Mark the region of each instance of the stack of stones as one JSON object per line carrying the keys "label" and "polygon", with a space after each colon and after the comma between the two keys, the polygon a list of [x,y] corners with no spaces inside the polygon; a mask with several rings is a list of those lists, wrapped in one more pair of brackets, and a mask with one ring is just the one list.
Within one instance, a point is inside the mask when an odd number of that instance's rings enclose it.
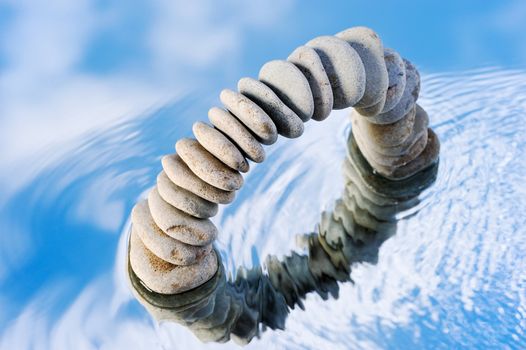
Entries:
{"label": "stack of stones", "polygon": [[238,81],[237,91],[223,90],[219,96],[224,108],[212,107],[208,113],[210,124],[198,122],[193,125],[194,139],[181,139],[176,144],[176,153],[162,158],[163,171],[158,175],[156,187],[149,193],[148,199],[138,203],[133,210],[129,255],[131,267],[139,279],[152,291],[163,294],[175,294],[184,292],[203,284],[215,275],[218,267],[218,256],[211,246],[217,235],[217,229],[209,219],[218,212],[218,204],[227,204],[233,201],[235,194],[243,185],[242,173],[249,171],[249,161],[259,163],[265,160],[264,146],[275,143],[279,134],[290,139],[302,136],[305,122],[311,119],[321,121],[328,117],[331,110],[355,107],[356,112],[353,116],[353,133],[359,146],[370,165],[379,173],[391,179],[404,179],[435,162],[438,156],[438,139],[428,128],[428,117],[416,103],[420,82],[416,69],[392,50],[385,49],[376,33],[366,27],[354,27],[332,36],[321,36],[294,50],[286,60],[270,61],[261,68],[258,79],[244,78]]}

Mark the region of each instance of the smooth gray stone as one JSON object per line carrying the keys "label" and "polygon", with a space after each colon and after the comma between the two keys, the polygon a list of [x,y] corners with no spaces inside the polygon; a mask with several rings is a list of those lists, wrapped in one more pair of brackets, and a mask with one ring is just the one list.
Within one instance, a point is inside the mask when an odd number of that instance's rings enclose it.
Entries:
{"label": "smooth gray stone", "polygon": [[151,290],[157,293],[164,294],[175,294],[184,292],[203,284],[213,277],[218,268],[217,261],[217,256],[213,250],[208,254],[204,255],[201,260],[194,264],[185,266],[174,265],[159,258],[149,250],[145,246],[136,234],[132,231],[130,239],[130,264],[133,271],[142,282]]}
{"label": "smooth gray stone", "polygon": [[356,103],[355,108],[375,106],[376,108],[360,111],[362,115],[375,115],[382,111],[385,101],[388,84],[388,76],[384,58],[384,54],[383,45],[378,35],[372,29],[365,27],[353,27],[336,34],[337,37],[346,41],[359,55],[364,66],[366,78],[365,89],[363,97]]}
{"label": "smooth gray stone", "polygon": [[201,145],[203,147],[214,156],[229,167],[235,170],[246,173],[249,169],[249,164],[241,152],[223,133],[206,123],[198,121],[194,123],[192,130],[196,138]]}
{"label": "smooth gray stone", "polygon": [[304,130],[303,122],[294,111],[291,110],[276,94],[272,89],[260,81],[252,78],[241,78],[237,85],[239,92],[247,97],[260,106],[270,117],[276,126],[278,134],[288,138],[296,138],[302,135]]}
{"label": "smooth gray stone", "polygon": [[268,145],[275,143],[278,136],[276,126],[272,120],[262,108],[245,96],[232,90],[225,89],[220,92],[220,99],[227,109],[252,132],[253,132],[261,143]]}
{"label": "smooth gray stone", "polygon": [[183,188],[178,186],[171,181],[163,170],[157,177],[157,187],[160,195],[165,201],[178,209],[188,214],[198,218],[209,218],[217,214],[218,209],[218,205],[205,199]]}
{"label": "smooth gray stone", "polygon": [[364,95],[366,83],[366,79],[364,66],[357,52],[344,40],[331,36],[321,36],[310,41],[305,45],[315,49],[321,60],[330,82],[333,94],[333,109],[344,109],[355,105]]}
{"label": "smooth gray stone", "polygon": [[219,130],[232,140],[246,156],[248,158],[257,163],[263,162],[265,158],[265,152],[262,146],[258,141],[236,117],[229,112],[217,107],[214,107],[209,110],[208,114],[210,122]]}
{"label": "smooth gray stone", "polygon": [[309,83],[313,98],[314,104],[314,110],[312,118],[317,121],[321,121],[327,118],[332,110],[333,106],[333,95],[331,85],[325,69],[319,56],[313,48],[306,46],[300,46],[289,55],[288,60],[298,67]]}
{"label": "smooth gray stone", "polygon": [[380,124],[388,124],[393,123],[404,117],[417,101],[420,90],[420,76],[415,66],[412,65],[408,60],[404,59],[406,71],[406,84],[400,101],[390,110],[375,116],[369,117],[369,122]]}
{"label": "smooth gray stone", "polygon": [[416,105],[405,117],[394,123],[390,124],[378,124],[370,123],[367,118],[362,116],[355,110],[351,115],[352,125],[363,138],[367,145],[374,144],[377,148],[381,149],[385,147],[394,147],[402,144],[409,138],[412,133],[415,120],[416,110]]}
{"label": "smooth gray stone", "polygon": [[386,95],[386,99],[382,113],[389,111],[399,102],[402,97],[406,83],[406,73],[405,64],[401,56],[395,51],[386,47],[384,50],[384,57],[389,79],[389,83]]}
{"label": "smooth gray stone", "polygon": [[425,149],[416,158],[400,167],[390,167],[378,166],[377,171],[385,177],[389,179],[398,181],[406,179],[414,175],[420,171],[429,167],[438,161],[440,149],[440,143],[435,133],[429,128],[427,132],[428,136]]}
{"label": "smooth gray stone", "polygon": [[244,180],[240,173],[230,168],[216,158],[210,153],[194,139],[185,139],[177,140],[176,147],[177,153],[192,171],[196,175],[204,181],[217,188],[227,191],[234,191],[241,188]]}
{"label": "smooth gray stone", "polygon": [[181,158],[176,154],[171,154],[163,157],[161,161],[162,163],[163,169],[171,181],[178,186],[183,188],[197,195],[202,198],[214,203],[227,204],[232,202],[235,197],[235,191],[225,191],[215,187],[205,182],[195,175]]}
{"label": "smooth gray stone", "polygon": [[200,219],[189,215],[172,206],[162,199],[158,192],[157,188],[153,188],[148,195],[148,203],[151,215],[154,221],[159,228],[169,236],[189,245],[200,246],[204,246],[210,244],[218,235],[217,229],[209,219]]}
{"label": "smooth gray stone", "polygon": [[259,71],[258,79],[270,87],[283,102],[291,109],[295,112],[302,121],[306,122],[312,117],[314,110],[314,105],[313,96],[308,82],[306,78],[298,68],[292,63],[282,60],[274,60],[264,64]]}
{"label": "smooth gray stone", "polygon": [[210,253],[212,245],[198,246],[188,245],[169,236],[162,231],[155,223],[152,217],[146,200],[142,200],[135,205],[132,211],[131,217],[132,225],[132,230],[140,239],[147,248],[154,254],[161,259],[175,265],[190,265],[195,263],[205,255]]}

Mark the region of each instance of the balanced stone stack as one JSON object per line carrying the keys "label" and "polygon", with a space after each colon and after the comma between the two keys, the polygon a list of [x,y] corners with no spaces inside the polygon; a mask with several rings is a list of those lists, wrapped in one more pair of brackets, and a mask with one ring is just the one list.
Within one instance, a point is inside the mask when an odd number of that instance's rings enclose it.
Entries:
{"label": "balanced stone stack", "polygon": [[414,67],[395,52],[384,48],[377,34],[365,27],[355,27],[332,36],[321,36],[294,50],[287,59],[270,61],[261,68],[258,79],[244,78],[238,81],[237,91],[223,90],[220,95],[223,108],[213,107],[208,111],[209,123],[198,122],[193,125],[194,139],[181,139],[176,144],[176,153],[162,158],[163,171],[158,175],[156,187],[149,193],[148,199],[137,204],[132,213],[132,230],[130,240],[130,264],[135,274],[152,291],[163,294],[177,294],[199,286],[214,276],[218,267],[218,258],[211,246],[218,233],[210,218],[217,213],[218,204],[227,204],[233,201],[235,194],[243,185],[242,173],[249,171],[249,161],[259,163],[265,160],[264,146],[275,143],[279,135],[294,139],[302,135],[305,122],[311,119],[321,121],[327,118],[332,110],[356,107],[353,116],[353,133],[359,146],[370,165],[379,173],[391,179],[404,179],[435,162],[438,156],[438,140],[432,131],[428,129],[428,117],[416,103],[420,84],[418,73]]}

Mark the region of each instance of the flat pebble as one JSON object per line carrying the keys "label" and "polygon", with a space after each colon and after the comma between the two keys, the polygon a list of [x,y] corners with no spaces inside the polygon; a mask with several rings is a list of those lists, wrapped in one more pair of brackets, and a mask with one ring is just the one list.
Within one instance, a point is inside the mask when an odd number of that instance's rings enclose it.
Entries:
{"label": "flat pebble", "polygon": [[157,186],[160,196],[168,203],[180,210],[188,214],[198,218],[209,218],[217,214],[218,208],[217,204],[209,201],[183,188],[178,186],[171,181],[163,170],[157,177]]}
{"label": "flat pebble", "polygon": [[241,152],[223,133],[206,123],[198,121],[194,123],[192,130],[196,138],[201,145],[205,149],[222,162],[231,168],[238,171],[244,172],[248,172],[249,168],[249,164]]}
{"label": "flat pebble", "polygon": [[158,192],[157,188],[153,188],[148,195],[148,203],[151,215],[154,221],[159,228],[169,236],[187,244],[198,246],[202,246],[210,244],[217,237],[217,230],[213,223],[208,219],[198,219],[183,212],[164,201]]}
{"label": "flat pebble", "polygon": [[274,92],[270,87],[258,80],[250,78],[241,78],[237,85],[239,92],[260,106],[270,117],[276,126],[278,134],[288,138],[296,138],[302,135],[304,130],[303,122],[294,111],[291,110]]}
{"label": "flat pebble", "polygon": [[163,169],[171,181],[178,186],[183,188],[197,195],[202,198],[214,203],[227,204],[232,202],[235,197],[235,191],[225,191],[209,184],[197,177],[177,154],[163,156],[162,161]]}
{"label": "flat pebble", "polygon": [[197,140],[185,138],[177,141],[176,146],[177,153],[192,171],[196,175],[204,181],[217,188],[227,191],[234,191],[240,189],[243,184],[243,178],[240,173],[230,168],[216,158],[202,146]]}
{"label": "flat pebble", "polygon": [[309,41],[306,45],[316,50],[321,60],[327,74],[333,93],[333,109],[344,109],[355,105],[363,96],[365,91],[366,79],[364,66],[357,52],[344,40],[331,36],[322,36]]}
{"label": "flat pebble", "polygon": [[408,61],[404,59],[406,71],[406,84],[401,99],[391,110],[369,118],[369,122],[380,124],[388,124],[393,123],[404,117],[413,106],[418,98],[420,87],[420,76],[415,66],[414,66]]}
{"label": "flat pebble", "polygon": [[186,266],[180,266],[172,264],[161,259],[148,250],[136,234],[132,231],[130,239],[130,248],[129,255],[131,268],[140,280],[151,290],[157,293],[164,294],[175,294],[187,291],[201,285],[213,277],[218,267],[216,252],[212,251],[204,256],[197,263]]}
{"label": "flat pebble", "polygon": [[247,129],[240,121],[229,112],[223,109],[216,107],[214,107],[209,110],[208,115],[210,122],[219,130],[232,140],[248,158],[257,163],[263,162],[265,158],[265,152],[262,146],[258,141]]}
{"label": "flat pebble", "polygon": [[394,123],[388,124],[378,124],[370,123],[367,117],[363,117],[356,111],[351,114],[352,124],[353,128],[359,129],[359,133],[365,138],[367,138],[367,143],[374,143],[380,147],[392,147],[402,144],[412,133],[416,112],[416,106],[415,106],[401,119]]}
{"label": "flat pebble", "polygon": [[440,143],[436,135],[431,128],[427,130],[428,137],[425,149],[412,161],[400,167],[378,167],[377,171],[388,179],[400,181],[406,179],[429,167],[438,161],[440,149]]}
{"label": "flat pebble", "polygon": [[333,95],[331,85],[328,77],[319,55],[313,48],[306,46],[300,46],[289,55],[290,56],[286,59],[296,65],[308,81],[312,93],[314,104],[314,110],[312,118],[317,121],[321,121],[327,118],[332,110],[333,106]]}
{"label": "flat pebble", "polygon": [[282,60],[274,60],[264,64],[259,72],[258,79],[270,87],[283,102],[297,114],[302,121],[307,121],[312,117],[314,110],[314,105],[313,96],[307,79],[295,65],[289,62]]}
{"label": "flat pebble", "polygon": [[381,114],[389,111],[401,100],[406,84],[406,73],[405,64],[401,56],[394,50],[387,48],[384,51],[384,57],[389,79],[389,83],[386,95],[386,100]]}
{"label": "flat pebble", "polygon": [[359,55],[364,66],[366,78],[364,96],[356,103],[355,107],[369,107],[374,105],[375,109],[369,109],[362,115],[376,115],[383,109],[389,81],[385,63],[383,45],[378,35],[372,29],[365,27],[353,27],[336,34],[337,37],[347,42]]}
{"label": "flat pebble", "polygon": [[278,135],[276,126],[272,120],[262,108],[245,96],[232,90],[225,89],[220,92],[220,99],[227,109],[249,129],[256,135],[261,143],[268,145],[275,143]]}
{"label": "flat pebble", "polygon": [[132,211],[131,218],[133,231],[140,239],[147,248],[159,258],[175,265],[189,265],[195,263],[205,255],[210,253],[212,245],[198,246],[188,245],[165,234],[155,223],[152,217],[146,200],[142,200],[136,204]]}

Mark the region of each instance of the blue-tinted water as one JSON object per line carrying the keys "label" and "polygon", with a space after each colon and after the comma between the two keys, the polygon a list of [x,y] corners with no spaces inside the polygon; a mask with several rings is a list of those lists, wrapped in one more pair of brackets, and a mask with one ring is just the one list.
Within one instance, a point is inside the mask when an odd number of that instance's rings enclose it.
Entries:
{"label": "blue-tinted water", "polygon": [[[526,341],[526,189],[524,182],[526,175],[526,71],[489,68],[461,73],[424,75],[420,104],[427,110],[442,144],[437,182],[422,194],[419,206],[401,215],[397,233],[381,246],[377,263],[354,266],[351,276],[355,283],[341,284],[339,298],[326,301],[313,294],[307,297],[304,311],[296,309],[288,317],[285,331],[266,331],[247,348],[368,348],[416,349],[427,348],[524,348]],[[188,133],[199,109],[213,101],[200,95],[186,97],[128,121],[105,127],[62,149],[44,149],[12,172],[13,186],[2,189],[0,251],[0,349],[186,349],[204,346],[185,328],[175,324],[156,324],[131,295],[123,270],[130,208],[156,180],[162,154],[173,152],[173,142]],[[323,123],[308,122],[304,136],[295,140],[282,139],[268,149],[268,159],[262,164],[253,166],[234,204],[222,208],[214,220],[220,231],[217,245],[229,274],[239,266],[258,266],[269,253],[281,256],[296,248],[295,235],[312,231],[323,209],[329,208],[344,188],[340,167],[346,153],[346,136],[350,129],[347,111],[338,111]],[[212,348],[235,346],[229,343],[207,345]]]}

